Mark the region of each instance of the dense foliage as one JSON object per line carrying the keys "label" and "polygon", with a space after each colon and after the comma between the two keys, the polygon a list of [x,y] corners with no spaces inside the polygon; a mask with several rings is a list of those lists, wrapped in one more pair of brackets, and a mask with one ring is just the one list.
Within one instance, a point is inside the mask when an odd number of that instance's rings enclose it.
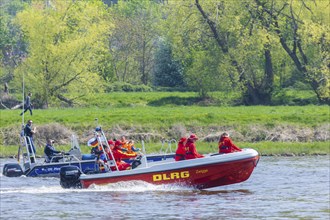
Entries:
{"label": "dense foliage", "polygon": [[[165,0],[82,0],[78,1],[36,0],[1,0],[0,40],[1,54],[0,83],[8,85],[10,93],[21,93],[23,82],[25,90],[31,91],[35,94],[32,98],[37,108],[62,105],[72,106],[80,102],[83,97],[99,92],[117,91],[120,87],[124,91],[147,91],[152,88],[168,87],[197,92],[200,98],[207,100],[213,91],[232,92],[240,94],[238,104],[257,105],[287,104],[283,95],[292,88],[312,91],[319,104],[330,104],[329,60],[330,38],[330,5],[328,1],[316,0],[241,0],[239,4],[234,0],[210,0],[206,1],[194,0],[179,1]],[[302,100],[301,104],[310,103]]]}

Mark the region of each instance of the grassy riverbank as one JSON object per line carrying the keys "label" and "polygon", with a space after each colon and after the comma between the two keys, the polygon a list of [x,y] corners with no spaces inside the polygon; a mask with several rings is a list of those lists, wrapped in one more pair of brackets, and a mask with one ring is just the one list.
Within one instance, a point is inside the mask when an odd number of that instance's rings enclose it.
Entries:
{"label": "grassy riverbank", "polygon": [[[295,156],[318,155],[330,155],[329,142],[300,143],[296,142],[294,143],[272,142],[245,143],[240,142],[235,143],[242,148],[252,148],[256,150],[263,156]],[[170,152],[170,149],[167,144],[163,145],[160,143],[146,143],[145,145],[146,153],[150,154],[153,153],[160,153],[160,151],[165,152],[165,151]],[[211,153],[217,153],[217,143],[214,142],[210,143],[201,142],[197,142],[197,147],[199,152],[204,154]],[[18,146],[0,146],[0,158],[16,157],[18,149]],[[90,147],[86,146],[81,146],[82,153],[87,154],[90,152]],[[70,148],[70,146],[57,146],[57,150],[68,151]],[[43,150],[40,146],[37,150],[37,156],[43,156]],[[172,151],[175,152],[176,146],[171,144]],[[136,146],[142,149],[141,143],[137,143]]]}
{"label": "grassy riverbank", "polygon": [[[216,142],[221,132],[228,131],[233,139],[240,146],[246,146],[256,149],[262,154],[329,154],[329,116],[329,106],[317,106],[313,105],[303,106],[242,106],[230,107],[219,104],[224,99],[223,95],[218,93],[218,104],[210,103],[207,107],[204,103],[199,102],[194,93],[171,93],[167,92],[133,93],[120,93],[101,94],[95,97],[85,97],[78,108],[61,108],[37,109],[33,111],[33,116],[25,115],[24,123],[29,119],[33,120],[38,131],[36,135],[36,142],[39,149],[38,154],[43,155],[41,151],[48,136],[57,140],[60,146],[69,146],[71,134],[76,134],[84,152],[89,150],[84,148],[86,142],[93,134],[93,130],[97,124],[101,125],[108,138],[116,138],[124,134],[135,140],[141,140],[142,138],[152,144],[147,144],[147,152],[158,152],[161,146],[160,138],[177,139],[181,136],[195,133],[200,137],[198,150],[204,153],[216,152]],[[0,128],[0,138],[1,156],[9,156],[16,153],[19,142],[18,136],[23,119],[19,116],[20,110],[0,110],[1,121]],[[86,107],[88,102],[90,107]]]}

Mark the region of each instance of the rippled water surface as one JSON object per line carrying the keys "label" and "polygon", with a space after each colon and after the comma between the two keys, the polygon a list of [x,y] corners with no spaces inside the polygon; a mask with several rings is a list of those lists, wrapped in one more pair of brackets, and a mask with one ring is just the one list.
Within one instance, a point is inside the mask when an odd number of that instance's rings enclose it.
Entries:
{"label": "rippled water surface", "polygon": [[[0,219],[330,219],[330,198],[329,156],[316,156],[314,157],[262,157],[249,180],[243,183],[221,187],[210,190],[198,190],[176,186],[157,186],[140,182],[134,182],[110,185],[81,190],[61,189],[58,178],[29,178],[25,177],[11,178],[0,175],[1,182],[0,195]],[[3,164],[14,161],[1,159],[1,174]]]}

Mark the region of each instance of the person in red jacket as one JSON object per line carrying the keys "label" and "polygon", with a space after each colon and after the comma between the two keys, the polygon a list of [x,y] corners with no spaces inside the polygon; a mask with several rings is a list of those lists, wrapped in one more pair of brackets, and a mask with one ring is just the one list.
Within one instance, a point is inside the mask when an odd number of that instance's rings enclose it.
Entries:
{"label": "person in red jacket", "polygon": [[237,151],[243,151],[238,147],[236,146],[229,137],[229,134],[225,132],[225,133],[222,134],[220,138],[218,148],[219,146],[219,153],[231,153]]}
{"label": "person in red jacket", "polygon": [[135,158],[136,156],[136,154],[131,154],[127,153],[122,150],[122,145],[123,145],[121,141],[119,140],[117,140],[114,145],[114,147],[112,152],[116,162],[117,166],[119,170],[126,170],[131,168],[129,163],[126,163],[126,162],[121,159],[124,159]]}
{"label": "person in red jacket", "polygon": [[185,146],[185,157],[187,160],[190,159],[200,158],[204,157],[204,156],[198,153],[196,147],[195,143],[198,139],[198,138],[195,134],[191,134],[187,141],[187,142]]}
{"label": "person in red jacket", "polygon": [[[113,141],[107,141],[110,147],[109,149],[106,145],[105,147],[105,151],[107,154],[107,156],[111,161],[114,156],[115,160],[115,161],[119,171],[124,170],[130,169],[131,168],[129,163],[127,163],[121,159],[128,158],[130,158],[130,155],[125,154],[127,153],[122,152],[120,147],[122,146],[121,140],[120,142],[119,140],[114,143]],[[117,167],[113,166],[109,168],[113,171],[117,170],[116,169],[116,168]],[[110,149],[111,147],[112,155],[110,154]],[[106,161],[107,160],[103,161],[106,162]],[[113,155],[113,157],[111,156]]]}
{"label": "person in red jacket", "polygon": [[175,157],[175,161],[185,160],[185,151],[186,153],[185,146],[186,142],[187,144],[187,139],[186,137],[182,137],[179,141],[178,143],[178,147],[176,151]]}

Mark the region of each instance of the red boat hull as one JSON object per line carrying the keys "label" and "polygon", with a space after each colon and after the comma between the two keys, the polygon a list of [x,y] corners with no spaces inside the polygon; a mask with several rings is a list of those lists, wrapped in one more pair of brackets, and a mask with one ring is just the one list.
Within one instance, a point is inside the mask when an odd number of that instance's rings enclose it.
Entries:
{"label": "red boat hull", "polygon": [[221,161],[210,164],[181,167],[164,171],[157,171],[137,173],[123,173],[126,171],[122,171],[122,175],[95,176],[95,178],[81,178],[80,182],[81,182],[83,188],[88,188],[91,184],[102,185],[124,181],[137,181],[135,180],[143,181],[154,184],[177,184],[195,187],[195,188],[202,189],[226,185],[242,182],[248,179],[259,161],[259,155],[254,155],[253,157],[229,161]]}

